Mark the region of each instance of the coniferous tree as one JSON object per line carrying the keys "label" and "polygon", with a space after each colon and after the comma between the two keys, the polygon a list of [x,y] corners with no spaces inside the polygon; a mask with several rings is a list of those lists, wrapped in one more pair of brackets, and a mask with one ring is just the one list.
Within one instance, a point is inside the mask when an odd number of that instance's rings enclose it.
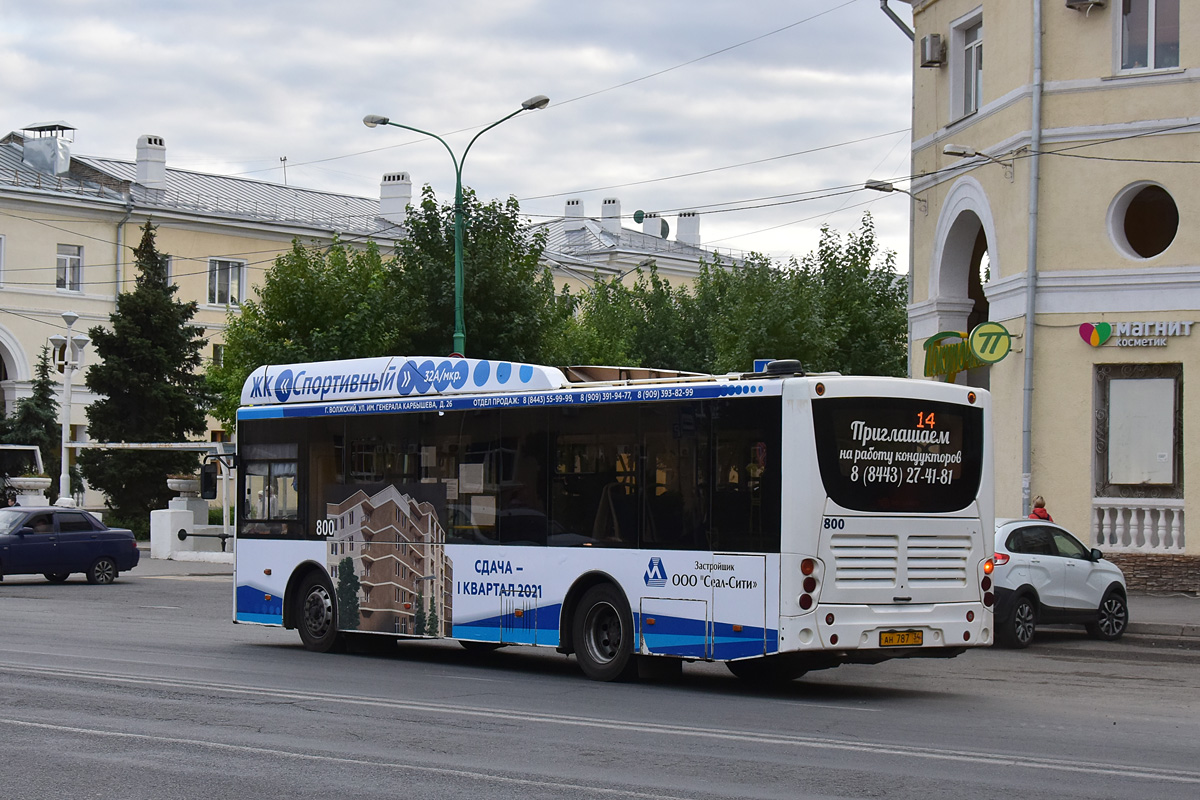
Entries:
{"label": "coniferous tree", "polygon": [[355,572],[353,558],[345,557],[338,563],[338,583],[336,591],[338,626],[344,630],[357,630],[360,623],[360,609],[358,597],[358,593],[361,587],[361,583]]}
{"label": "coniferous tree", "polygon": [[8,429],[1,438],[5,443],[34,445],[39,448],[45,473],[53,479],[50,499],[52,503],[57,497],[61,455],[61,424],[59,418],[59,404],[56,398],[55,383],[52,379],[49,348],[44,346],[40,353],[31,387],[31,396],[18,400],[13,416],[7,420]]}
{"label": "coniferous tree", "polygon": [[426,634],[437,637],[441,637],[440,627],[440,623],[436,608],[436,603],[431,595],[430,602],[430,606],[427,617],[426,628]]}
{"label": "coniferous tree", "polygon": [[[110,315],[111,329],[96,326],[89,331],[99,362],[88,368],[85,385],[99,397],[87,410],[90,439],[103,442],[183,442],[206,430],[205,413],[210,401],[199,369],[204,330],[191,324],[198,304],[175,299],[177,287],[167,282],[166,259],[157,252],[154,227],[147,221],[140,244],[134,251],[138,273],[134,290],[119,294],[115,312]],[[90,449],[81,452],[79,461],[90,484],[104,492],[116,519],[137,531],[147,531],[151,509],[164,508],[174,493],[165,486],[168,474],[193,472],[198,461],[195,452]]]}

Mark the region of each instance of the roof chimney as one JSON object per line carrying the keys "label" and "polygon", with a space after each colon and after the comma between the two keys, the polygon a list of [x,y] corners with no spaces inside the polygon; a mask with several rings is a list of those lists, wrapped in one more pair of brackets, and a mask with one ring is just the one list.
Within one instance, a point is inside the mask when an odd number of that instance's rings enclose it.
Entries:
{"label": "roof chimney", "polygon": [[611,233],[619,235],[622,227],[621,222],[621,207],[619,199],[613,198],[607,198],[602,201],[602,225],[604,229]]}
{"label": "roof chimney", "polygon": [[22,129],[25,133],[33,135],[24,137],[23,161],[33,169],[58,175],[68,172],[70,167],[70,149],[73,127],[62,121],[35,123]]}
{"label": "roof chimney", "polygon": [[565,206],[564,217],[571,218],[582,218],[584,215],[584,208],[583,201],[579,198],[571,198],[566,200]]}
{"label": "roof chimney", "polygon": [[166,154],[165,143],[162,137],[153,135],[144,135],[138,138],[136,154],[136,183],[148,189],[166,189]]}
{"label": "roof chimney", "polygon": [[412,198],[412,191],[409,173],[405,172],[396,172],[383,175],[381,183],[379,216],[394,224],[402,224],[406,221],[407,210]]}
{"label": "roof chimney", "polygon": [[665,220],[661,219],[656,212],[645,212],[643,219],[643,233],[652,236],[659,238],[666,239],[669,234],[669,225]]}
{"label": "roof chimney", "polygon": [[676,239],[679,243],[695,246],[700,246],[700,237],[699,228],[700,222],[698,213],[694,211],[685,211],[679,213],[677,219],[677,228]]}

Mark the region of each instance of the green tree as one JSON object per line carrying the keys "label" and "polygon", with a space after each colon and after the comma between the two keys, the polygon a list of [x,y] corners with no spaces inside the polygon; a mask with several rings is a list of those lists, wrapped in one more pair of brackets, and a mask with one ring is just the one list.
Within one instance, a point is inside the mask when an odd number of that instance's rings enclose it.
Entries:
{"label": "green tree", "polygon": [[336,590],[337,614],[339,628],[346,630],[358,630],[360,623],[360,610],[358,595],[361,585],[360,581],[355,572],[353,558],[345,557],[338,564],[338,582]]}
{"label": "green tree", "polygon": [[823,316],[811,277],[793,263],[779,266],[760,254],[752,254],[743,264],[704,264],[694,286],[690,318],[697,332],[695,345],[701,370],[719,373],[748,370],[755,358],[797,358],[808,367],[821,352],[826,340],[822,325]]}
{"label": "green tree", "polygon": [[266,274],[257,301],[248,300],[228,315],[223,363],[210,366],[207,373],[208,386],[219,398],[214,414],[231,428],[245,379],[260,365],[382,356],[407,348],[417,321],[423,316],[421,299],[407,296],[392,267],[385,264],[374,242],[355,249],[335,239],[329,247],[307,246],[296,240],[288,253],[279,256]]}
{"label": "green tree", "polygon": [[[111,330],[97,326],[88,331],[100,362],[88,368],[85,385],[99,398],[87,409],[90,438],[104,442],[182,442],[206,430],[205,413],[210,400],[199,371],[204,330],[190,323],[198,307],[195,302],[182,303],[174,297],[177,287],[168,283],[165,259],[156,251],[155,228],[147,220],[140,243],[134,252],[138,272],[134,290],[120,294],[110,320]],[[88,481],[106,494],[106,501],[118,521],[143,533],[148,530],[149,511],[164,507],[174,494],[164,484],[168,474],[194,471],[198,459],[195,453],[89,449],[81,452],[78,460]]]}
{"label": "green tree", "polygon": [[434,600],[431,596],[430,601],[430,607],[428,612],[426,626],[426,631],[430,636],[441,637],[440,624]]}
{"label": "green tree", "polygon": [[[552,276],[540,263],[545,244],[543,235],[529,236],[515,198],[482,204],[471,189],[463,189],[463,211],[466,220],[463,244],[464,316],[467,355],[476,358],[537,362],[545,351],[548,337],[561,330],[564,307],[558,302]],[[407,289],[404,296],[418,299],[411,308],[420,326],[408,343],[409,352],[420,354],[448,353],[453,343],[455,306],[454,285],[454,205],[439,205],[431,188],[425,185],[419,205],[410,207],[406,222],[407,237],[399,243],[398,279]]]}
{"label": "green tree", "polygon": [[871,214],[864,214],[859,231],[842,237],[824,225],[817,250],[803,259],[803,266],[818,286],[818,296],[828,341],[823,354],[812,366],[852,374],[903,376],[907,374],[907,280],[895,272],[895,253],[880,250]]}
{"label": "green tree", "polygon": [[55,384],[51,377],[49,346],[42,346],[31,386],[31,395],[17,401],[14,413],[8,420],[8,431],[1,437],[4,443],[34,445],[39,448],[45,473],[53,479],[49,496],[51,502],[57,499],[59,477],[61,473],[61,425],[59,417],[59,404],[56,397]]}
{"label": "green tree", "polygon": [[425,634],[426,623],[427,619],[425,609],[423,590],[419,589],[414,602],[414,634],[420,636]]}

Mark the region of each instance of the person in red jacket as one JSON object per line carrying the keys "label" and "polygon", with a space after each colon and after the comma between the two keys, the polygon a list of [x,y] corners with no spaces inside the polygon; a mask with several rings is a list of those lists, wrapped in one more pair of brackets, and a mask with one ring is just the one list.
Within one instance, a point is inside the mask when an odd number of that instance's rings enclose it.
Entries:
{"label": "person in red jacket", "polygon": [[1038,519],[1046,521],[1053,522],[1053,519],[1045,507],[1045,501],[1041,495],[1034,497],[1032,513],[1028,517],[1032,519]]}

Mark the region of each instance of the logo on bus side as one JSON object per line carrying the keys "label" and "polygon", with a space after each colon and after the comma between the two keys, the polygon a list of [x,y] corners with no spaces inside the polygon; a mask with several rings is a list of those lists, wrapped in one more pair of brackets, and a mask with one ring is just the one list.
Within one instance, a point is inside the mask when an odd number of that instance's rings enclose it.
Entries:
{"label": "logo on bus side", "polygon": [[667,584],[668,577],[660,557],[652,557],[649,562],[647,570],[644,577],[645,584],[650,587],[663,587]]}

